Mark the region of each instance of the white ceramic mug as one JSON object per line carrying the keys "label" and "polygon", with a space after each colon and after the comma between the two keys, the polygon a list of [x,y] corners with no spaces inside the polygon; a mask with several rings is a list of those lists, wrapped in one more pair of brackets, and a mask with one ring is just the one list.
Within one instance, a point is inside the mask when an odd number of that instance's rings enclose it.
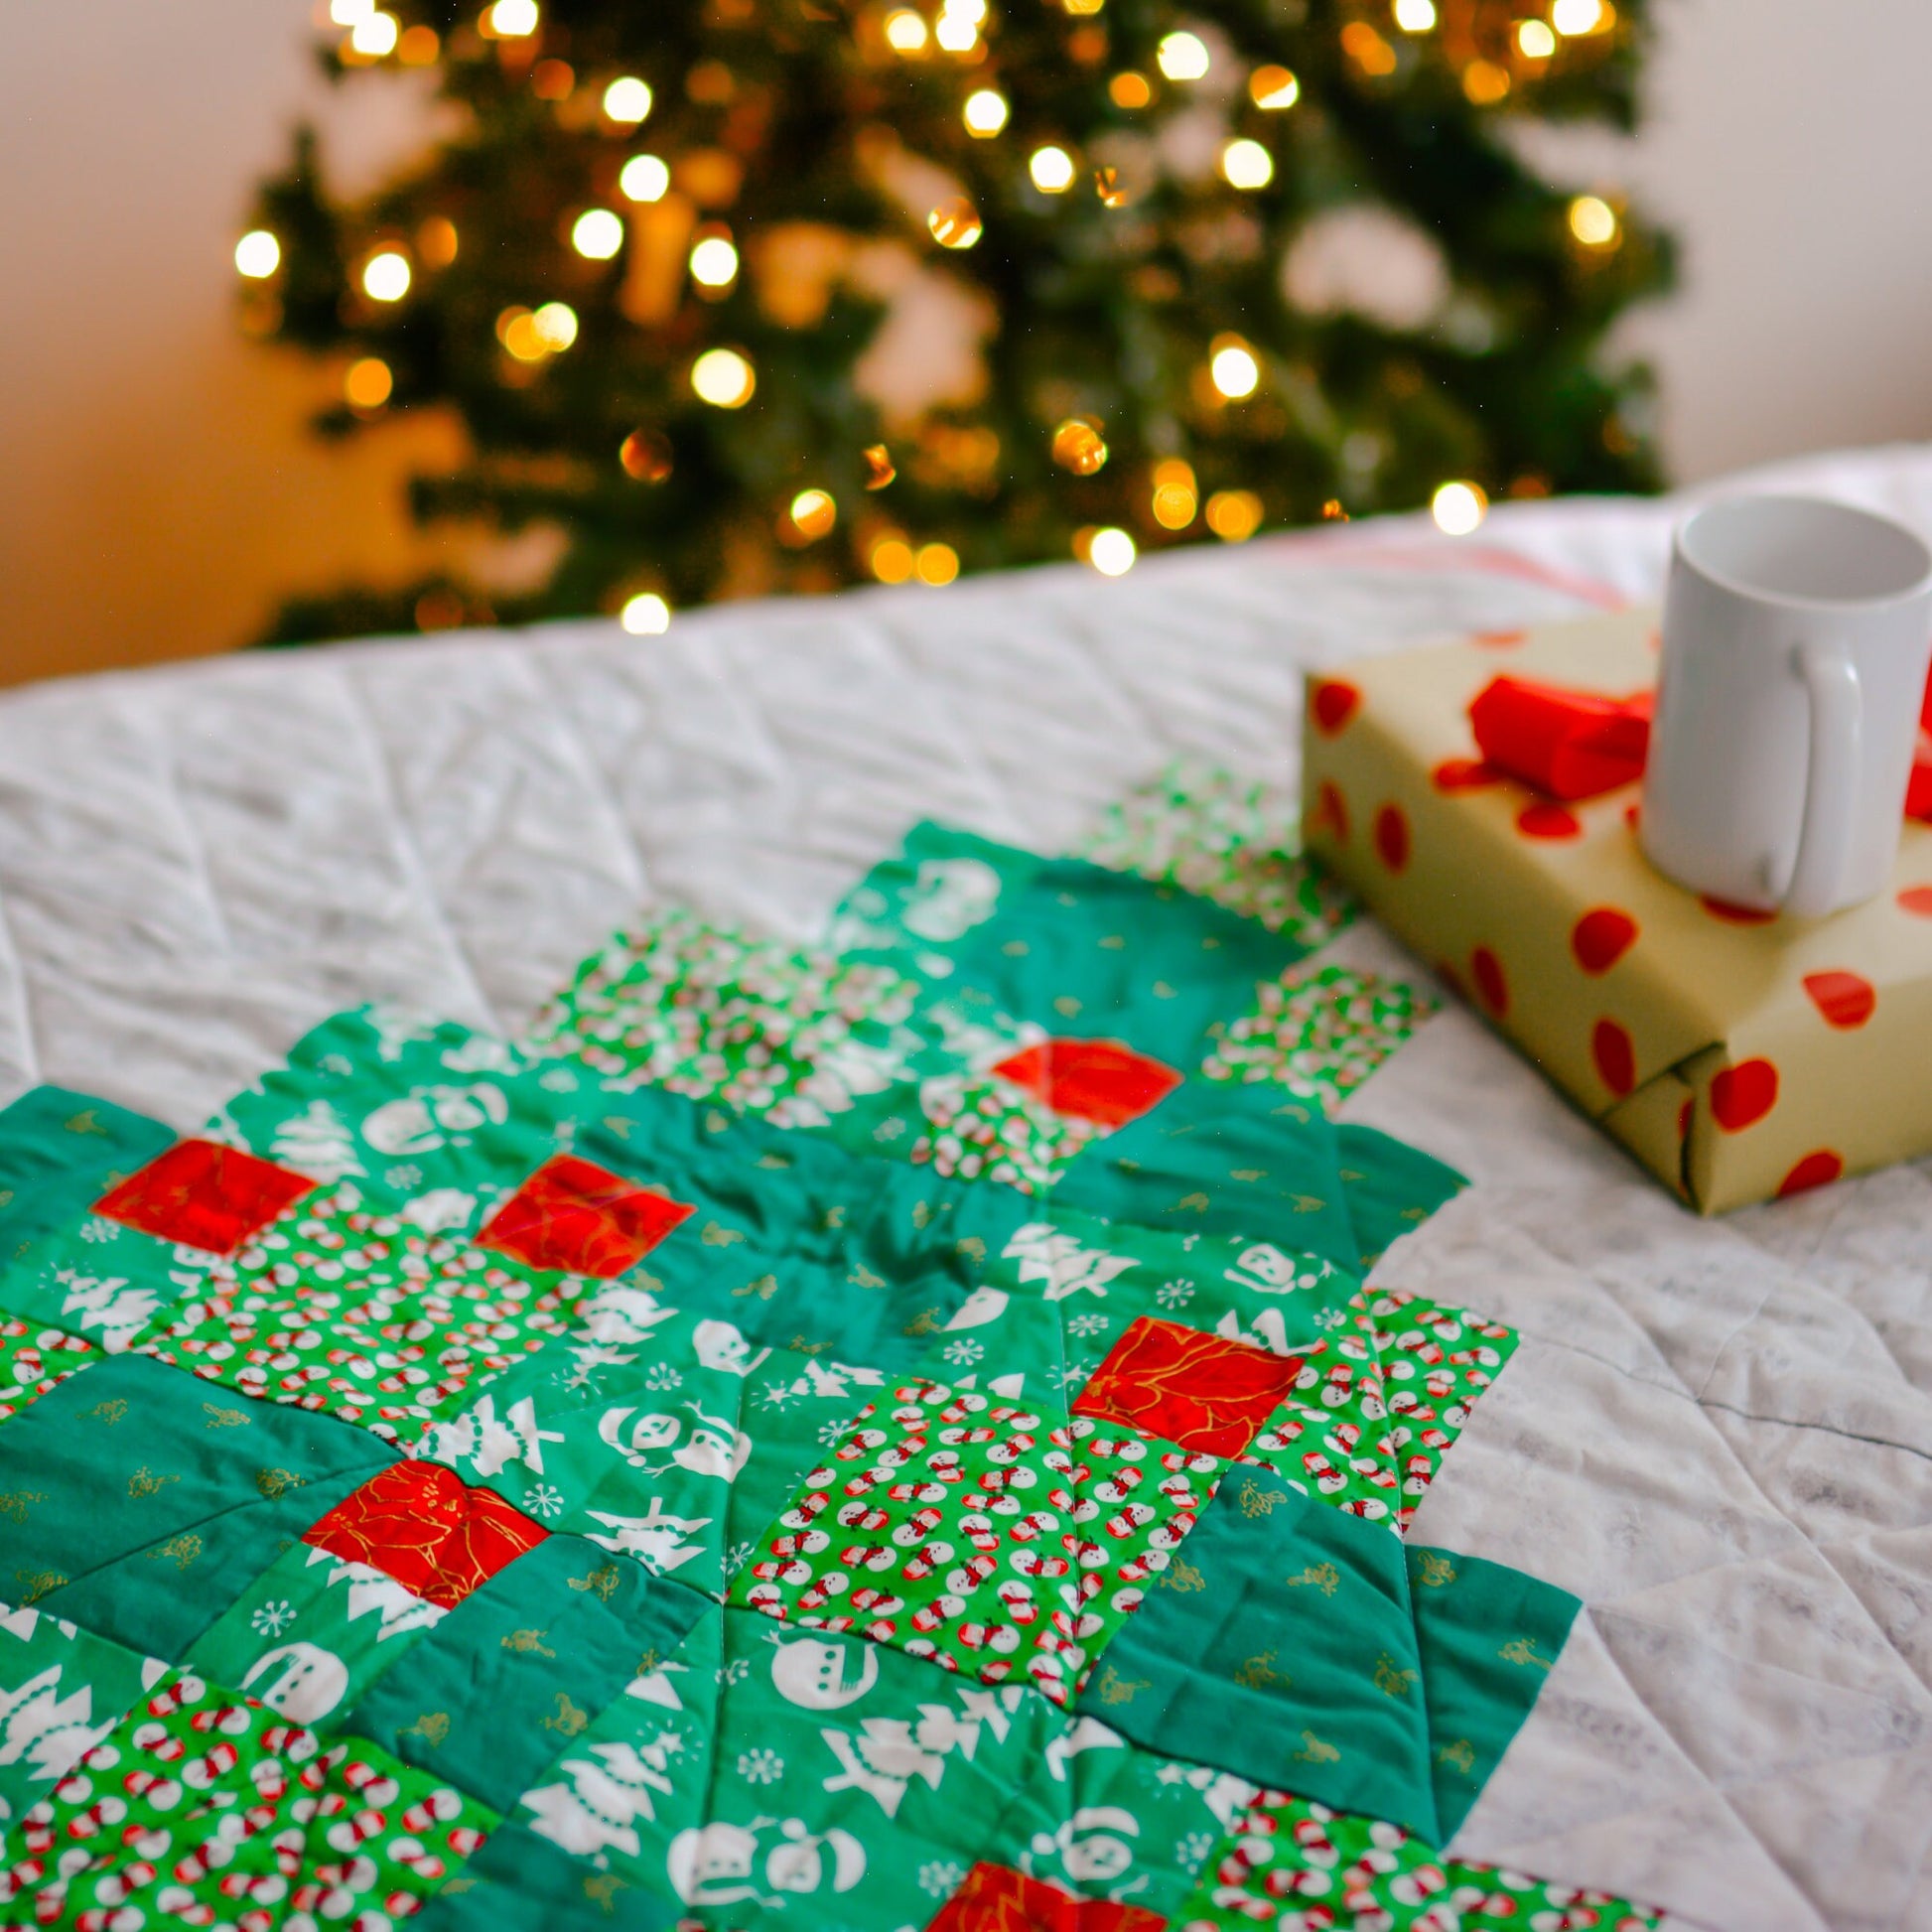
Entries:
{"label": "white ceramic mug", "polygon": [[1695,892],[1750,908],[1811,918],[1869,897],[1884,888],[1894,864],[1932,648],[1932,551],[1913,533],[1881,516],[1827,500],[1768,495],[1725,499],[1697,512],[1676,533],[1663,621],[1662,661],[1639,825],[1641,847],[1658,870]]}

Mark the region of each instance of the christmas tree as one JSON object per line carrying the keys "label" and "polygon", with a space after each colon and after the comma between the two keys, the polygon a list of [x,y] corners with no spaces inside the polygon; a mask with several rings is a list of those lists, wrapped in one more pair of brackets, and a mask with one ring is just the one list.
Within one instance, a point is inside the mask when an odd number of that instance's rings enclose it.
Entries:
{"label": "christmas tree", "polygon": [[416,518],[552,534],[556,563],[537,587],[490,598],[448,580],[291,603],[272,639],[615,611],[636,631],[662,629],[672,609],[726,596],[920,579],[1077,554],[1115,575],[1147,548],[1434,501],[1445,528],[1472,527],[1490,494],[1655,487],[1645,371],[1606,366],[1603,335],[1628,304],[1669,284],[1670,245],[1612,197],[1559,189],[1519,158],[1512,128],[1536,120],[1633,124],[1645,0],[496,0],[477,18],[431,0],[334,0],[323,58],[331,69],[433,67],[444,109],[421,163],[364,202],[332,200],[308,129],[237,249],[246,327],[338,366],[343,394],[319,427],[346,435],[391,411],[441,405],[467,430],[464,467],[412,483]]}

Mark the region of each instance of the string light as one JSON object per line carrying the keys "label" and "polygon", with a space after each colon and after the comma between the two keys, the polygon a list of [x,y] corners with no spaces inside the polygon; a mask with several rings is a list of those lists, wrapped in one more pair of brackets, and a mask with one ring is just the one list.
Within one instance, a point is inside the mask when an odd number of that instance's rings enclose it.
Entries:
{"label": "string light", "polygon": [[637,76],[625,75],[612,80],[606,88],[602,100],[603,111],[607,118],[618,125],[634,126],[643,121],[650,113],[653,102],[652,91],[646,82]]}
{"label": "string light", "polygon": [[416,237],[417,252],[423,261],[432,267],[446,267],[456,259],[459,249],[459,235],[454,223],[445,216],[433,215],[426,218],[419,226]]}
{"label": "string light", "polygon": [[1557,34],[1566,37],[1578,37],[1595,32],[1601,23],[1604,12],[1602,0],[1554,0],[1551,10],[1551,23]]}
{"label": "string light", "polygon": [[1568,223],[1576,239],[1587,247],[1601,250],[1613,247],[1619,239],[1619,222],[1613,209],[1598,197],[1587,195],[1572,200],[1568,212]]}
{"label": "string light", "polygon": [[344,386],[345,399],[354,410],[373,413],[385,405],[393,391],[393,376],[388,364],[380,358],[368,357],[355,361],[345,373]]}
{"label": "string light", "polygon": [[868,557],[869,566],[877,580],[884,584],[895,585],[905,583],[913,575],[914,555],[909,544],[896,534],[882,538],[873,545]]}
{"label": "string light", "polygon": [[405,256],[394,250],[384,250],[371,257],[364,265],[361,278],[364,293],[372,300],[387,303],[399,301],[408,291],[412,278],[409,262]]}
{"label": "string light", "polygon": [[547,59],[537,63],[531,71],[530,82],[533,93],[539,98],[551,101],[560,101],[568,98],[574,89],[575,75],[573,69],[565,62],[557,59]]}
{"label": "string light", "polygon": [[722,233],[713,232],[703,235],[693,246],[689,260],[690,276],[703,288],[720,290],[730,287],[739,273],[739,254],[730,239]]}
{"label": "string light", "polygon": [[624,231],[621,218],[611,210],[599,207],[590,209],[579,215],[571,230],[572,245],[580,255],[593,260],[608,260],[616,256],[622,243]]}
{"label": "string light", "polygon": [[551,353],[559,353],[571,346],[578,335],[579,324],[575,311],[562,301],[551,301],[540,306],[531,317],[531,323],[538,339]]}
{"label": "string light", "polygon": [[1216,536],[1227,542],[1244,542],[1258,530],[1263,517],[1263,504],[1256,492],[1240,489],[1216,491],[1207,501],[1205,516],[1209,527]]}
{"label": "string light", "polygon": [[940,246],[961,251],[974,246],[980,238],[983,230],[980,216],[971,203],[962,197],[933,207],[928,216],[928,229]]}
{"label": "string light", "polygon": [[1086,560],[1097,572],[1109,577],[1122,577],[1133,567],[1137,557],[1137,548],[1132,537],[1126,530],[1111,525],[1093,530],[1087,537],[1085,546]]}
{"label": "string light", "polygon": [[1249,80],[1249,96],[1256,106],[1266,111],[1280,111],[1292,107],[1300,97],[1300,84],[1297,76],[1285,67],[1270,65],[1255,69]]}
{"label": "string light", "polygon": [[1250,346],[1238,337],[1227,336],[1217,339],[1210,350],[1209,372],[1214,389],[1227,400],[1240,400],[1252,395],[1260,383],[1260,365]]}
{"label": "string light", "polygon": [[1267,186],[1274,176],[1274,163],[1267,149],[1255,140],[1243,138],[1231,141],[1223,148],[1221,156],[1221,172],[1232,187],[1245,191],[1256,191]]}
{"label": "string light", "polygon": [[236,243],[233,258],[238,273],[249,279],[261,280],[272,276],[280,264],[281,254],[280,244],[274,234],[264,229],[256,229],[244,234]]}
{"label": "string light", "polygon": [[1066,151],[1056,146],[1048,145],[1035,150],[1030,158],[1029,171],[1035,186],[1044,194],[1060,194],[1070,187],[1075,177],[1074,163]]}
{"label": "string light", "polygon": [[981,88],[969,95],[962,108],[962,117],[968,133],[976,138],[985,139],[997,136],[1005,126],[1009,116],[1009,104],[1004,96],[993,88]]}
{"label": "string light", "polygon": [[1190,32],[1182,30],[1170,33],[1163,38],[1157,49],[1157,63],[1163,74],[1170,80],[1182,81],[1199,79],[1207,73],[1210,64],[1208,49],[1201,39]]}
{"label": "string light", "polygon": [[884,443],[865,448],[862,454],[867,470],[866,487],[870,492],[883,489],[896,480],[897,472],[888,448]]}
{"label": "string light", "polygon": [[751,399],[756,385],[756,376],[752,363],[739,351],[724,347],[714,347],[703,352],[692,365],[691,376],[693,390],[702,401],[719,408],[734,409],[741,407]]}
{"label": "string light", "polygon": [[1394,72],[1398,62],[1395,51],[1377,30],[1365,20],[1352,20],[1341,30],[1340,43],[1343,51],[1364,74],[1373,77],[1384,77]]}
{"label": "string light", "polygon": [[644,592],[631,597],[622,606],[620,617],[621,625],[625,632],[632,635],[655,635],[664,633],[668,629],[671,614],[666,600],[656,592]]}
{"label": "string light", "polygon": [[1052,434],[1050,450],[1053,461],[1062,468],[1079,477],[1091,477],[1104,467],[1109,453],[1098,424],[1091,419],[1075,418],[1062,421]]}
{"label": "string light", "polygon": [[1493,63],[1479,59],[1470,62],[1461,73],[1463,91],[1472,104],[1479,106],[1493,105],[1508,94],[1512,83],[1508,70]]}
{"label": "string light", "polygon": [[1197,483],[1191,466],[1176,458],[1157,464],[1153,473],[1152,514],[1163,529],[1182,530],[1191,523],[1198,510]]}
{"label": "string light", "polygon": [[789,519],[796,532],[806,541],[815,541],[830,533],[836,522],[836,501],[825,489],[813,487],[797,492],[789,506]]}
{"label": "string light", "polygon": [[915,571],[922,584],[939,589],[952,583],[959,575],[959,560],[954,548],[942,542],[931,542],[919,547],[914,560]]}
{"label": "string light", "polygon": [[1395,0],[1393,11],[1395,23],[1400,30],[1410,35],[1420,35],[1432,31],[1437,25],[1437,10],[1433,0]]}
{"label": "string light", "polygon": [[1109,96],[1116,106],[1130,111],[1145,108],[1152,101],[1152,88],[1146,76],[1137,71],[1129,70],[1115,74],[1109,82]]}
{"label": "string light", "polygon": [[526,307],[514,306],[501,311],[496,320],[495,331],[499,341],[510,355],[520,362],[535,363],[545,359],[550,351],[535,327],[533,315]]}
{"label": "string light", "polygon": [[356,53],[373,58],[380,58],[394,52],[400,37],[400,26],[395,17],[384,12],[371,12],[355,24],[350,33],[350,43]]}
{"label": "string light", "polygon": [[908,8],[900,8],[888,15],[884,24],[884,32],[888,44],[901,56],[910,57],[923,52],[928,42],[928,28],[923,16]]}
{"label": "string light", "polygon": [[1524,58],[1532,60],[1546,60],[1555,54],[1557,44],[1556,35],[1548,24],[1538,19],[1525,19],[1516,24],[1515,35],[1518,51]]}
{"label": "string light", "polygon": [[969,53],[977,43],[978,33],[974,22],[949,9],[943,12],[933,31],[933,38],[941,50],[953,54]]}
{"label": "string light", "polygon": [[352,28],[375,11],[375,0],[331,0],[330,19],[335,25],[345,28]]}
{"label": "string light", "polygon": [[426,25],[418,24],[403,31],[398,47],[398,59],[407,67],[427,67],[433,65],[439,56],[441,43],[436,30]]}
{"label": "string light", "polygon": [[539,10],[535,0],[496,0],[487,15],[490,27],[497,38],[511,39],[528,37],[536,32],[539,22]]}
{"label": "string light", "polygon": [[657,483],[667,480],[672,473],[673,455],[669,441],[660,432],[641,426],[626,436],[620,448],[620,463],[631,480],[649,483]]}
{"label": "string light", "polygon": [[651,154],[640,154],[628,159],[620,175],[620,188],[626,198],[634,203],[655,203],[662,199],[670,184],[670,168],[658,157]]}
{"label": "string light", "polygon": [[1433,518],[1440,529],[1451,537],[1471,534],[1483,522],[1487,509],[1487,496],[1477,484],[1463,480],[1444,483],[1434,493],[1431,506]]}

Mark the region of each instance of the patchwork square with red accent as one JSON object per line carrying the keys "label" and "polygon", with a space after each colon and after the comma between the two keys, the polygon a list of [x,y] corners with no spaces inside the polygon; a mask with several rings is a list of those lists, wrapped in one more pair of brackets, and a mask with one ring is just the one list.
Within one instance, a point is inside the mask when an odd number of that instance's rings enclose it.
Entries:
{"label": "patchwork square with red accent", "polygon": [[1053,1038],[1030,1045],[995,1064],[991,1071],[1027,1089],[1059,1114],[1079,1118],[1109,1129],[1119,1128],[1148,1112],[1180,1084],[1183,1076],[1175,1069],[1114,1040]]}
{"label": "patchwork square with red accent", "polygon": [[1073,1413],[1122,1422],[1194,1451],[1226,1457],[1242,1456],[1269,1419],[1294,1390],[1304,1364],[1300,1356],[1288,1356],[1150,1316],[1141,1316],[1127,1327],[1078,1397]]}
{"label": "patchwork square with red accent", "polygon": [[566,1155],[550,1159],[498,1209],[477,1237],[478,1246],[510,1255],[531,1267],[603,1279],[625,1273],[695,1211],[694,1206],[607,1171],[581,1158]]}
{"label": "patchwork square with red accent", "polygon": [[545,1529],[490,1489],[471,1487],[447,1467],[424,1461],[398,1461],[387,1466],[341,1501],[305,1533],[303,1541],[345,1561],[369,1565],[404,1585],[413,1594],[449,1609],[547,1536]]}
{"label": "patchwork square with red accent", "polygon": [[240,1150],[203,1140],[183,1140],[112,1188],[94,1204],[94,1213],[176,1244],[225,1256],[234,1254],[252,1236],[317,1187],[318,1181]]}
{"label": "patchwork square with red accent", "polygon": [[1079,1897],[1006,1866],[982,1861],[974,1864],[963,1883],[929,1923],[928,1932],[1161,1932],[1168,1921],[1145,1907]]}

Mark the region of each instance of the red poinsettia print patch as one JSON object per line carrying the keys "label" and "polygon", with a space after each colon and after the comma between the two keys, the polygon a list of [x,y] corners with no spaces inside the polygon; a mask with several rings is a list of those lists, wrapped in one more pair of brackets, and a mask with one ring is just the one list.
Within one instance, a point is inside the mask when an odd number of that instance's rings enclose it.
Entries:
{"label": "red poinsettia print patch", "polygon": [[1180,1084],[1183,1076],[1177,1070],[1113,1040],[1055,1039],[1034,1043],[994,1065],[990,1071],[1029,1090],[1058,1114],[1083,1119],[1113,1130],[1147,1113]]}
{"label": "red poinsettia print patch", "polygon": [[1124,1423],[1194,1452],[1233,1457],[1243,1454],[1273,1413],[1293,1391],[1304,1362],[1302,1357],[1276,1355],[1258,1347],[1144,1315],[1130,1324],[1079,1396],[1073,1413]]}
{"label": "red poinsettia print patch", "polygon": [[542,1540],[548,1532],[491,1490],[467,1486],[452,1470],[431,1462],[399,1460],[359,1486],[306,1532],[303,1541],[344,1560],[367,1565],[402,1583],[413,1594],[450,1608]]}
{"label": "red poinsettia print patch", "polygon": [[92,1212],[167,1241],[220,1255],[230,1255],[320,1183],[240,1150],[195,1138],[182,1141],[109,1190],[95,1204]]}
{"label": "red poinsettia print patch", "polygon": [[531,1267],[602,1279],[617,1277],[633,1266],[695,1211],[693,1206],[574,1156],[557,1156],[546,1163],[501,1206],[478,1235],[476,1246],[509,1255]]}
{"label": "red poinsettia print patch", "polygon": [[1008,1867],[982,1861],[974,1864],[963,1883],[929,1923],[928,1932],[1161,1932],[1167,1921],[1145,1907],[1080,1898]]}

